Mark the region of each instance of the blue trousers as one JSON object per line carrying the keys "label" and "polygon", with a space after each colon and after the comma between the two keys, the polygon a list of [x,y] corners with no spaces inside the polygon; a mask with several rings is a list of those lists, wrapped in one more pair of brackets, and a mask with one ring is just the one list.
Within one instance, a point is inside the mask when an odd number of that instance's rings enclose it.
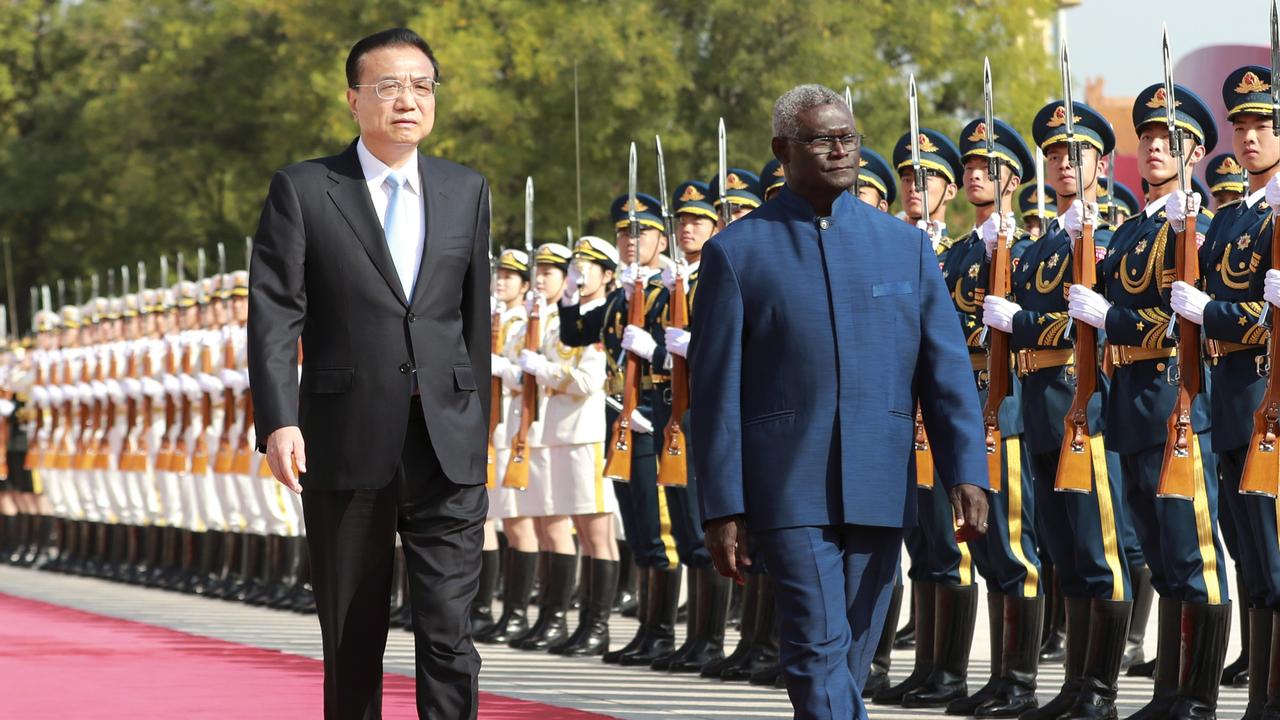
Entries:
{"label": "blue trousers", "polygon": [[1224,532],[1229,523],[1234,527],[1237,566],[1248,593],[1247,600],[1252,607],[1280,608],[1280,554],[1276,550],[1278,540],[1276,499],[1256,495],[1242,495],[1238,492],[1247,453],[1247,446],[1218,454],[1222,490],[1220,508]]}
{"label": "blue trousers", "polygon": [[907,532],[905,541],[910,561],[908,575],[913,581],[956,586],[968,586],[974,582],[973,557],[967,544],[959,546],[955,539],[954,512],[947,491],[936,478],[934,488],[916,488],[917,514],[916,525]]}
{"label": "blue trousers", "polygon": [[[654,435],[633,432],[631,478],[629,483],[613,482],[627,544],[638,567],[661,569],[675,567],[678,562],[665,493],[660,493],[657,484],[657,449]],[[611,411],[606,414],[610,429],[617,414]]]}
{"label": "blue trousers", "polygon": [[754,534],[769,566],[774,583],[780,628],[780,661],[796,720],[865,720],[869,717],[860,695],[883,627],[901,551],[902,530],[895,528],[844,525],[777,529]]}
{"label": "blue trousers", "polygon": [[[693,449],[689,441],[689,435],[686,431],[685,440],[685,452],[687,463],[687,487],[663,487],[671,520],[671,533],[674,538],[681,564],[694,568],[710,568],[712,563],[709,552],[706,547],[702,526],[703,522],[698,501],[697,488],[697,480],[692,461]],[[690,413],[686,412],[682,420],[682,427],[688,429]]]}
{"label": "blue trousers", "polygon": [[1018,597],[1037,597],[1041,591],[1040,579],[1041,573],[1036,534],[1035,491],[1029,460],[1019,436],[1003,438],[1002,492],[987,492],[989,511],[987,532],[982,537],[966,543],[980,574],[985,579],[987,591]]}

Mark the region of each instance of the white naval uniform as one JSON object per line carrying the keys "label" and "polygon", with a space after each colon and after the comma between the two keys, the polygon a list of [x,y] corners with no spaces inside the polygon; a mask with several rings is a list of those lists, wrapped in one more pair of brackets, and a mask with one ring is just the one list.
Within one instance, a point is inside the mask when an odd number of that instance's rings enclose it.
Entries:
{"label": "white naval uniform", "polygon": [[[503,481],[510,458],[513,434],[511,420],[516,409],[518,397],[503,382],[499,408],[499,420],[494,430],[493,441],[495,452],[495,487],[488,489],[489,508],[487,519],[500,520],[517,516],[516,497],[521,491],[503,487]],[[500,330],[499,339],[503,357],[514,363],[522,346],[524,329],[528,314],[522,303],[513,308],[504,311],[500,317]]]}

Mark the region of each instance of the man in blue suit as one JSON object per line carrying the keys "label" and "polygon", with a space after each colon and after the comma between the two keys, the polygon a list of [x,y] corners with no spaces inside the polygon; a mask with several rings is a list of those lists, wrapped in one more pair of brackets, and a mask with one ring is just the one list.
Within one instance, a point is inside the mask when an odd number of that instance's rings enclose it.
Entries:
{"label": "man in blue suit", "polygon": [[707,544],[719,573],[741,580],[749,532],[774,578],[781,626],[781,662],[796,718],[867,718],[860,694],[898,565],[903,529],[915,521],[913,438],[916,402],[920,402],[942,482],[949,490],[960,535],[974,537],[986,530],[986,473],[980,408],[964,343],[930,243],[923,232],[868,207],[846,191],[856,183],[860,142],[849,107],[831,89],[805,84],[786,92],[774,106],[772,150],[786,169],[787,184],[774,199],[723,231],[705,246],[700,270],[699,315],[690,350],[693,405],[709,410],[692,415],[692,443]]}

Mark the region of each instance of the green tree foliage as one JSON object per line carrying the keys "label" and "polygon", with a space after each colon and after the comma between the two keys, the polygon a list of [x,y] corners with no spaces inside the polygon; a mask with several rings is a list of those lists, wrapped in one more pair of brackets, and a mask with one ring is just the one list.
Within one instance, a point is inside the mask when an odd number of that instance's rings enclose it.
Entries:
{"label": "green tree foliage", "polygon": [[[659,0],[532,2],[525,0],[380,0],[345,4],[326,0],[12,0],[0,5],[0,57],[0,234],[12,240],[18,297],[31,285],[146,261],[154,271],[158,255],[228,242],[233,267],[239,266],[243,237],[253,232],[271,171],[288,163],[341,150],[357,133],[344,101],[343,65],[348,47],[361,35],[397,24],[412,26],[431,42],[444,72],[436,128],[423,149],[478,168],[494,186],[494,241],[508,245],[522,238],[524,177],[536,178],[538,239],[563,240],[565,226],[609,237],[608,202],[625,188],[627,144],[639,144],[641,189],[657,193],[652,137],[662,135],[671,187],[688,177],[708,179],[714,172],[717,119],[727,120],[730,163],[757,171],[769,157],[770,109],[779,93],[803,81],[852,88],[856,115],[869,145],[887,156],[907,126],[906,75],[914,71],[921,87],[922,123],[953,134],[981,110],[981,58],[992,58],[999,114],[1024,129],[1038,105],[1058,92],[1053,59],[1044,42],[1053,0],[956,0],[948,4],[923,0],[780,0],[771,3]],[[959,228],[971,214],[959,201],[951,223]],[[578,78],[580,129],[575,139],[574,72]],[[581,219],[578,215],[577,152],[581,159]]]}

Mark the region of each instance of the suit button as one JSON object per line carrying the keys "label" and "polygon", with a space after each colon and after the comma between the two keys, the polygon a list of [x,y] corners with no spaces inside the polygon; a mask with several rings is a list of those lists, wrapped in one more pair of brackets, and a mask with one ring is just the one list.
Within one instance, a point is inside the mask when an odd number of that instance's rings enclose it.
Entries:
{"label": "suit button", "polygon": [[819,225],[822,230],[827,230],[830,225],[829,219],[824,218],[819,221]]}
{"label": "suit button", "polygon": [[409,363],[402,363],[399,367],[399,372],[403,374],[408,374],[411,369]]}
{"label": "suit button", "polygon": [[416,317],[413,313],[409,313],[407,316],[407,321],[410,323],[414,323],[416,319]]}

